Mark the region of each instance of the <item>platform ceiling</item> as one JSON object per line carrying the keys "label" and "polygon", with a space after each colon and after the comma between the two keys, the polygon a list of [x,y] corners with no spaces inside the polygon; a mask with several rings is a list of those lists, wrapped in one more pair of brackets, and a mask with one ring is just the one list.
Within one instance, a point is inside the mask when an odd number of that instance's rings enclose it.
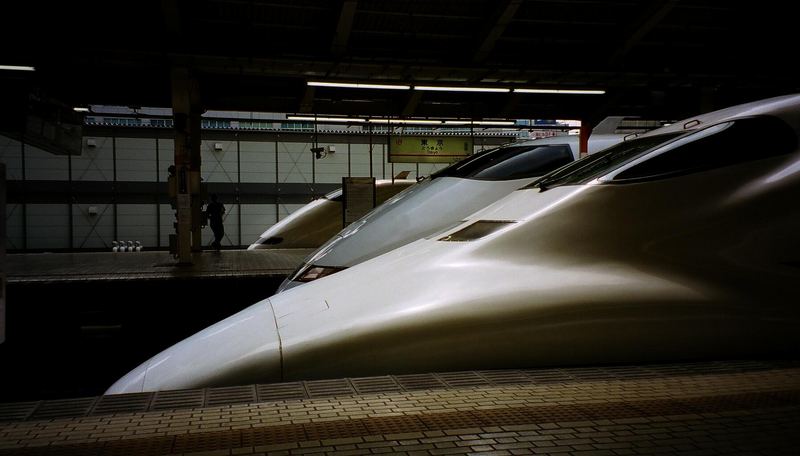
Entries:
{"label": "platform ceiling", "polygon": [[[367,0],[324,1],[201,0],[49,2],[17,0],[4,4],[2,64],[34,65],[36,73],[0,72],[5,97],[34,89],[72,105],[115,104],[134,106],[170,106],[170,67],[189,67],[198,80],[205,109],[365,115],[531,118],[595,118],[620,114],[665,118],[678,118],[739,102],[800,91],[800,71],[797,64],[796,18],[779,2],[640,0],[465,0],[461,1]],[[605,89],[606,95],[472,94],[318,88],[307,89],[306,80]],[[7,102],[3,109],[18,109]]]}

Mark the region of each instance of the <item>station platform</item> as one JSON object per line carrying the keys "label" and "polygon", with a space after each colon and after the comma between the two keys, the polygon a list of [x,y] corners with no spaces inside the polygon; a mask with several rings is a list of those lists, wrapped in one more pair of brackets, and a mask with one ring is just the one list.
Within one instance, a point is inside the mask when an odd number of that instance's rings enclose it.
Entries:
{"label": "station platform", "polygon": [[0,455],[77,454],[108,455],[154,455],[323,454],[356,455],[384,453],[417,455],[460,454],[547,454],[594,455],[655,454],[705,455],[758,455],[797,454],[800,436],[800,360],[730,360],[685,363],[438,373],[310,381],[261,385],[0,404]]}
{"label": "station platform", "polygon": [[67,253],[11,254],[6,256],[8,284],[89,281],[156,280],[191,278],[247,277],[256,276],[261,277],[274,276],[282,278],[294,270],[313,249],[265,249],[252,251],[242,250],[207,251],[192,254],[192,266],[180,266],[170,253],[162,251],[153,251],[122,253],[103,252],[99,253]]}

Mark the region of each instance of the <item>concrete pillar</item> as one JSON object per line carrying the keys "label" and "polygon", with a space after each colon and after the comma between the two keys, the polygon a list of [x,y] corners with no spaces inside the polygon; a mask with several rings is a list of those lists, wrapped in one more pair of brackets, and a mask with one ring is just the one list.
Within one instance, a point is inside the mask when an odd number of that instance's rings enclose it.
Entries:
{"label": "concrete pillar", "polygon": [[201,238],[200,211],[202,201],[200,197],[201,140],[200,133],[202,108],[200,104],[199,89],[197,82],[186,68],[173,68],[172,73],[172,104],[175,134],[175,184],[177,221],[177,251],[179,264],[192,264],[191,252],[202,250]]}
{"label": "concrete pillar", "polygon": [[592,130],[592,125],[585,120],[581,120],[581,124],[579,142],[579,158],[588,155],[588,140]]}

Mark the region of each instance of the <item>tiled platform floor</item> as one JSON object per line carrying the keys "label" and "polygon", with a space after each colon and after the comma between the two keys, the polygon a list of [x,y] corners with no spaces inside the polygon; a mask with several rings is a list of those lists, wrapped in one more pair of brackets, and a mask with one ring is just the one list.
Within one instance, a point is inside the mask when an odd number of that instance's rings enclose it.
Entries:
{"label": "tiled platform floor", "polygon": [[[149,406],[136,413],[98,409],[104,398],[90,398],[83,400],[94,405],[68,418],[63,411],[47,417],[47,403],[15,405],[30,412],[11,416],[12,403],[0,406],[6,421],[0,423],[0,454],[204,454],[336,454],[347,455],[383,453],[418,454],[572,454],[611,455],[634,454],[744,455],[798,454],[800,447],[800,362],[728,361],[662,365],[468,372],[250,386],[251,395],[233,393],[239,389],[213,389],[128,396],[133,403],[149,397]],[[170,410],[152,406],[159,394],[194,396],[196,408],[177,399]],[[227,393],[234,404],[218,405]],[[273,396],[263,395],[259,390],[272,388]]]}
{"label": "tiled platform floor", "polygon": [[210,277],[279,275],[284,276],[293,271],[313,249],[276,249],[255,251],[235,250],[216,252],[209,251],[193,254],[193,266],[177,266],[176,261],[169,252],[101,253],[70,253],[14,254],[7,255],[7,279],[9,283],[24,282],[53,282],[99,280],[129,280]]}

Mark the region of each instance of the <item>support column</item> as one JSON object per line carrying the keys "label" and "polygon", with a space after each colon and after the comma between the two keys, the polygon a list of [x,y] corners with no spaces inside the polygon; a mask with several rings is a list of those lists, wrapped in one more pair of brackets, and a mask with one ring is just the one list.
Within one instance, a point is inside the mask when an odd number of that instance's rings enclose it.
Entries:
{"label": "support column", "polygon": [[180,264],[192,264],[191,252],[202,250],[201,238],[200,211],[202,201],[200,197],[200,173],[201,161],[200,146],[201,142],[200,133],[202,109],[200,105],[199,89],[197,81],[191,77],[189,70],[185,68],[173,68],[172,73],[172,104],[175,133],[175,192],[177,219],[177,253]]}
{"label": "support column", "polygon": [[579,159],[587,155],[588,155],[588,141],[590,134],[591,136],[592,127],[591,123],[585,120],[581,120],[581,124],[579,142]]}

